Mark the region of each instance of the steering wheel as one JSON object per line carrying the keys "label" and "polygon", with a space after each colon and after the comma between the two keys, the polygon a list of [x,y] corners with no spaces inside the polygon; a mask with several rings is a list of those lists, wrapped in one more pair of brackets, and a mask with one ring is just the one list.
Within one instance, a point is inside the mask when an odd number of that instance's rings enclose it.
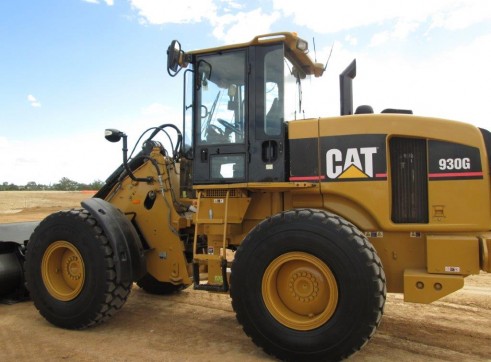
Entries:
{"label": "steering wheel", "polygon": [[225,134],[223,130],[215,125],[211,124],[208,127],[214,131],[214,132],[220,136],[225,136]]}
{"label": "steering wheel", "polygon": [[217,121],[222,125],[228,130],[232,132],[234,132],[238,134],[238,135],[242,134],[242,131],[237,127],[236,127],[230,123],[222,119],[218,118],[217,117]]}
{"label": "steering wheel", "polygon": [[209,143],[213,144],[222,143],[229,143],[229,136],[220,128],[215,125],[209,124],[207,129],[206,138],[206,142]]}

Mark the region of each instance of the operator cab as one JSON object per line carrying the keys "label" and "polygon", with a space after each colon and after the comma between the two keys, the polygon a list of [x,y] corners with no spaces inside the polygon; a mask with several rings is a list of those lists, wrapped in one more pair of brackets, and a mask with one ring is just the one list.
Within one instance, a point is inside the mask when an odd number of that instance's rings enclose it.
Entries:
{"label": "operator cab", "polygon": [[257,37],[248,43],[184,53],[177,42],[172,43],[168,51],[168,70],[171,75],[177,74],[181,68],[185,68],[184,124],[185,154],[187,158],[192,159],[192,184],[205,184],[260,182],[282,182],[287,180],[286,144],[285,105],[291,105],[295,102],[287,102],[285,98],[288,94],[285,90],[286,84],[299,84],[300,79],[310,74],[321,76],[323,71],[323,65],[314,63],[307,55],[308,47],[306,42],[292,33],[276,33]]}

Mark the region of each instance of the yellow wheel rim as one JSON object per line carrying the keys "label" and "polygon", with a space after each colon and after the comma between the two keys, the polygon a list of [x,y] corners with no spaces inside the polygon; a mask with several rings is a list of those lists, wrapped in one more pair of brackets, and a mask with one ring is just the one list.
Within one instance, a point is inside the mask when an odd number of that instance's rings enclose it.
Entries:
{"label": "yellow wheel rim", "polygon": [[337,283],[332,272],[326,264],[316,257],[310,254],[302,252],[289,252],[278,257],[267,267],[262,280],[262,295],[267,308],[275,319],[287,327],[297,330],[311,330],[319,327],[327,322],[335,312],[338,301],[338,290]]}
{"label": "yellow wheel rim", "polygon": [[77,297],[81,291],[85,280],[85,271],[83,259],[78,249],[68,242],[64,241],[54,241],[47,249],[43,256],[41,269],[42,273],[42,278],[45,286],[51,296],[61,301],[70,301]]}

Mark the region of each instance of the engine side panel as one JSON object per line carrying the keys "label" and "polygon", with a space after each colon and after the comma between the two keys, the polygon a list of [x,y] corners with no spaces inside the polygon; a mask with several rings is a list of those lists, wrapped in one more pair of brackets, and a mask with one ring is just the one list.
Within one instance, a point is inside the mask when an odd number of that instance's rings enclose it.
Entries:
{"label": "engine side panel", "polygon": [[[289,126],[290,149],[298,155],[292,155],[290,181],[320,182],[325,207],[340,214],[367,231],[465,231],[488,230],[491,224],[489,180],[489,174],[486,150],[481,133],[476,127],[461,123],[413,116],[380,114],[382,115],[361,115],[292,122]],[[305,149],[310,150],[300,159],[298,153]],[[318,152],[310,151],[318,139]],[[354,219],[349,213],[357,214]]]}

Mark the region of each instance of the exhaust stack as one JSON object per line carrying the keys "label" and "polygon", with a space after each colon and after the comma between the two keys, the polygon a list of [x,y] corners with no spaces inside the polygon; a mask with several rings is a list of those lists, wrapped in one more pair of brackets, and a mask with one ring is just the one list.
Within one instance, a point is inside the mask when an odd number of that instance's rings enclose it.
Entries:
{"label": "exhaust stack", "polygon": [[349,115],[353,114],[353,92],[352,81],[356,76],[356,58],[350,64],[340,75],[340,99],[341,115]]}

